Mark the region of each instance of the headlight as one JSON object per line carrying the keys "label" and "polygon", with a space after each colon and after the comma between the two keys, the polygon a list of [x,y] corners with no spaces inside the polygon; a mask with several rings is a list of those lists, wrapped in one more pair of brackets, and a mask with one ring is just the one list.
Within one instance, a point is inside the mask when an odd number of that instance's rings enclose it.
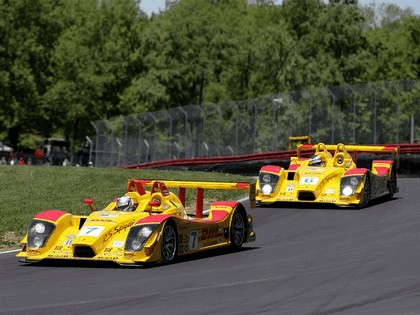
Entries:
{"label": "headlight", "polygon": [[353,188],[350,186],[345,186],[342,190],[342,195],[345,196],[349,196],[353,194],[354,192]]}
{"label": "headlight", "polygon": [[260,172],[259,176],[260,188],[260,192],[267,195],[267,194],[271,194],[275,189],[279,180],[279,176],[275,174]]}
{"label": "headlight", "polygon": [[363,176],[347,176],[342,178],[341,177],[340,188],[340,195],[343,196],[347,197],[353,195],[356,191],[359,186],[363,181]]}
{"label": "headlight", "polygon": [[270,183],[271,179],[271,176],[268,174],[264,174],[262,177],[262,181],[265,183]]}
{"label": "headlight", "polygon": [[43,245],[44,241],[44,238],[39,236],[35,236],[33,239],[33,244],[35,248],[39,248]]}
{"label": "headlight", "polygon": [[153,224],[155,225],[143,225],[135,226],[131,228],[126,240],[125,247],[125,251],[130,252],[136,251],[140,251],[143,247],[146,242],[153,233],[157,228],[159,225],[157,224]]}
{"label": "headlight", "polygon": [[267,184],[263,186],[261,191],[262,191],[263,194],[270,194],[272,191],[273,190],[271,185]]}
{"label": "headlight", "polygon": [[141,228],[138,234],[138,237],[148,238],[151,234],[153,231],[153,229],[149,226],[145,226]]}
{"label": "headlight", "polygon": [[131,244],[131,247],[132,251],[137,251],[141,250],[144,245],[145,240],[143,239],[144,240],[138,239],[134,239]]}
{"label": "headlight", "polygon": [[41,248],[45,246],[48,240],[55,228],[54,224],[49,222],[37,220],[33,220],[28,230],[28,242],[27,244],[28,248]]}
{"label": "headlight", "polygon": [[353,186],[357,186],[359,182],[358,178],[356,177],[351,177],[350,180],[350,184]]}
{"label": "headlight", "polygon": [[41,234],[45,232],[45,227],[44,223],[37,223],[34,227],[34,231],[37,233]]}

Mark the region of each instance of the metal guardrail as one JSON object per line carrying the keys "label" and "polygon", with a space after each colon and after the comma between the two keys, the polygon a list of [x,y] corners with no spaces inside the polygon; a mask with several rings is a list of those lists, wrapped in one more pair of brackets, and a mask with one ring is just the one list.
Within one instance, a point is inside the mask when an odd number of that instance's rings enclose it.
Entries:
{"label": "metal guardrail", "polygon": [[348,85],[290,92],[267,96],[256,99],[236,102],[232,101],[218,104],[191,105],[164,110],[92,122],[96,133],[91,139],[90,155],[96,167],[111,167],[180,159],[237,156],[284,150],[288,148],[288,140],[290,136],[308,135],[313,142],[356,144],[413,143],[420,141],[420,83],[414,80],[391,82],[380,82],[356,85]]}

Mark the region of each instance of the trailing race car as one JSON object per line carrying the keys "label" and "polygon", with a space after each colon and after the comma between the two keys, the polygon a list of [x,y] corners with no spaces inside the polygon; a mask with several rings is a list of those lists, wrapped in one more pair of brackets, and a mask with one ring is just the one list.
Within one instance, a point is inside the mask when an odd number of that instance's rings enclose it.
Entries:
{"label": "trailing race car", "polygon": [[[91,198],[84,201],[91,209],[90,216],[75,215],[59,210],[50,210],[39,213],[33,218],[26,235],[22,240],[23,248],[17,255],[21,262],[36,262],[46,259],[113,261],[122,265],[130,265],[157,262],[169,263],[174,261],[176,257],[211,249],[223,247],[240,248],[243,243],[255,241],[256,236],[253,230],[253,218],[247,212],[244,205],[237,201],[216,201],[212,203],[209,211],[203,211],[204,189],[247,190],[252,204],[256,184],[240,183],[175,181],[129,180],[126,194],[113,201],[103,211],[94,211]],[[196,212],[191,215],[187,214],[185,206],[186,189],[196,189]],[[168,188],[179,188],[178,196],[168,190]],[[145,190],[145,187],[151,187],[150,191]]]}
{"label": "trailing race car", "polygon": [[[398,191],[396,169],[399,159],[399,146],[377,146],[345,145],[341,143],[337,145],[327,145],[320,143],[315,145],[309,144],[300,145],[297,150],[297,157],[291,157],[290,164],[287,170],[279,166],[271,165],[264,166],[260,169],[259,176],[256,186],[256,205],[270,204],[276,202],[293,202],[328,203],[340,206],[355,206],[364,207],[373,199],[388,195],[392,197]],[[371,169],[356,167],[357,154],[362,152],[373,154],[392,154],[396,157],[388,160],[373,160]],[[309,153],[314,154],[310,157],[301,157],[302,153]],[[353,152],[353,156],[349,152]]]}

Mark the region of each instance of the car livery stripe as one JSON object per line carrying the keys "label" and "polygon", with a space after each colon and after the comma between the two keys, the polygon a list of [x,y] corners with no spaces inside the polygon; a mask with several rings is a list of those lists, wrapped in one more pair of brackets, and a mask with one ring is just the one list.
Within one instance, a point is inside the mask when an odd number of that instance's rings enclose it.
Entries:
{"label": "car livery stripe", "polygon": [[211,221],[221,221],[225,219],[227,217],[228,213],[227,211],[221,210],[212,210],[211,213]]}
{"label": "car livery stripe", "polygon": [[66,214],[67,214],[67,212],[60,210],[49,210],[37,214],[35,217],[35,219],[42,219],[51,221],[55,222],[62,216]]}
{"label": "car livery stripe", "polygon": [[250,184],[249,186],[249,183],[238,183],[237,182],[236,187],[241,188],[249,188]]}
{"label": "car livery stripe", "polygon": [[136,224],[151,223],[160,223],[164,221],[170,217],[172,217],[172,215],[150,215],[150,216],[143,218],[137,221]]}
{"label": "car livery stripe", "polygon": [[357,169],[352,169],[345,172],[344,175],[364,175],[366,171],[366,169],[362,168],[355,168]]}
{"label": "car livery stripe", "polygon": [[[372,164],[378,175],[379,176],[384,176],[388,175],[389,170],[394,161],[390,160],[374,160],[373,159]],[[389,167],[383,166],[384,164],[387,165],[389,165]],[[379,164],[380,165],[375,165],[375,164]]]}
{"label": "car livery stripe", "polygon": [[239,204],[238,202],[234,201],[213,201],[211,205],[212,207],[217,206],[227,206],[233,208]]}
{"label": "car livery stripe", "polygon": [[386,176],[388,173],[389,168],[385,167],[375,166],[374,167],[379,177],[380,176]]}
{"label": "car livery stripe", "polygon": [[280,166],[266,165],[261,168],[261,171],[266,171],[274,173],[279,173],[282,168]]}

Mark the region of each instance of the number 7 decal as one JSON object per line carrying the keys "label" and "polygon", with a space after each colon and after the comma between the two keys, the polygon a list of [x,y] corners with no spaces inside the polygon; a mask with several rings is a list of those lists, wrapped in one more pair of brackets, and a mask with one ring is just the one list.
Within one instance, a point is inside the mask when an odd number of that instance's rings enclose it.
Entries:
{"label": "number 7 decal", "polygon": [[194,250],[198,248],[198,231],[196,230],[192,230],[194,231],[190,231],[189,242],[189,250]]}

